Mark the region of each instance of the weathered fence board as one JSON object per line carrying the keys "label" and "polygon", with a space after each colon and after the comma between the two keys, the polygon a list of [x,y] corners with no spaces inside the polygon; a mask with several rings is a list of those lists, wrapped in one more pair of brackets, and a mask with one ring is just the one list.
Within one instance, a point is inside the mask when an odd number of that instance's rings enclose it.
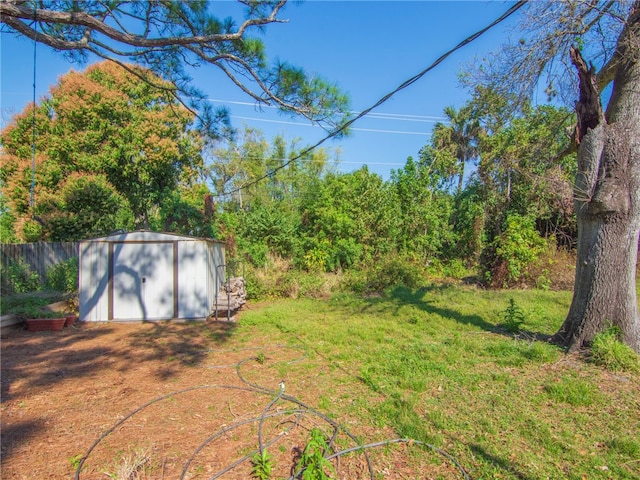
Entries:
{"label": "weathered fence board", "polygon": [[78,242],[54,242],[50,243],[42,242],[37,243],[17,244],[0,244],[0,256],[3,267],[21,261],[30,266],[30,269],[38,274],[41,282],[45,282],[45,275],[48,269],[57,264],[78,256]]}

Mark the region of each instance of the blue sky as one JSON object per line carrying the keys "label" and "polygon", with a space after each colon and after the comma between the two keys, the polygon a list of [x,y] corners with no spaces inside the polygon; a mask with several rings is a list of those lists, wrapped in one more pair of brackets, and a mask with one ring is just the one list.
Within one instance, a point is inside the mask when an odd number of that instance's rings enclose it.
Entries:
{"label": "blue sky", "polygon": [[[270,25],[259,36],[264,40],[269,58],[286,61],[331,80],[350,95],[352,109],[357,112],[368,108],[403,82],[421,71],[448,50],[498,17],[511,6],[513,2],[495,1],[309,1],[289,4],[280,16],[290,22]],[[451,56],[418,82],[398,93],[368,116],[354,123],[350,137],[324,142],[323,147],[340,151],[340,171],[350,172],[367,164],[369,169],[387,179],[391,170],[401,168],[409,156],[416,157],[421,147],[427,143],[434,122],[442,119],[443,109],[449,105],[460,107],[469,97],[456,78],[464,65],[491,52],[503,41],[516,20],[514,16]],[[316,144],[326,133],[302,120],[284,116],[269,108],[257,109],[254,102],[212,66],[194,71],[194,82],[215,104],[228,106],[235,126],[247,125],[261,130],[268,140],[279,134],[301,146]],[[33,97],[33,43],[2,33],[1,44],[1,93],[2,125],[6,124],[11,115],[22,110]],[[72,68],[80,71],[85,66],[69,63],[61,55],[39,44],[36,51],[36,98],[43,96],[60,76]],[[230,1],[215,2],[224,17],[235,8]]]}

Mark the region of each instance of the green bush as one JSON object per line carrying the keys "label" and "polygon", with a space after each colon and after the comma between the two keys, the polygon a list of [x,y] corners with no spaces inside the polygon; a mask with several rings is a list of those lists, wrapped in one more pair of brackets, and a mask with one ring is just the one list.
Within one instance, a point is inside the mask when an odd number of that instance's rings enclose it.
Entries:
{"label": "green bush", "polygon": [[288,298],[311,297],[317,298],[324,296],[325,288],[325,280],[324,275],[320,272],[303,272],[295,270],[291,270],[284,273],[276,282],[276,287],[278,296]]}
{"label": "green bush", "polygon": [[66,293],[74,292],[78,290],[78,281],[79,275],[78,258],[76,257],[52,266],[46,273],[46,285],[48,289]]}
{"label": "green bush", "polygon": [[432,259],[426,269],[427,275],[432,278],[457,279],[462,279],[472,274],[473,272],[465,266],[463,260],[455,259],[444,261],[437,259]]}
{"label": "green bush", "polygon": [[372,265],[363,267],[360,271],[348,271],[345,275],[345,279],[344,288],[358,294],[381,292],[388,288],[402,286],[412,289],[418,288],[424,285],[425,281],[425,274],[422,268],[410,260],[398,256],[392,255],[384,258],[377,263]]}
{"label": "green bush", "polygon": [[267,262],[269,254],[269,249],[265,244],[259,243],[252,243],[245,246],[242,249],[244,256],[248,261],[252,265],[256,267],[264,267]]}
{"label": "green bush", "polygon": [[494,240],[495,251],[498,256],[506,262],[507,276],[506,280],[509,284],[519,281],[526,272],[528,267],[533,264],[544,251],[545,245],[545,241],[537,232],[535,226],[535,218],[532,216],[524,216],[512,213],[508,215],[505,223],[505,227],[502,235]]}
{"label": "green bush", "polygon": [[328,274],[318,271],[302,271],[291,267],[288,261],[270,255],[264,267],[258,268],[250,266],[245,273],[247,289],[247,297],[252,300],[268,298],[296,298],[305,297],[322,298],[328,296],[339,279],[336,275]]}
{"label": "green bush", "polygon": [[263,277],[257,275],[254,268],[248,268],[245,274],[246,287],[247,299],[252,300],[267,298],[270,290],[269,286]]}
{"label": "green bush", "polygon": [[30,266],[25,262],[21,260],[20,261],[11,263],[7,266],[2,265],[0,274],[2,281],[2,294],[23,293],[41,290],[41,286],[39,276],[36,272],[32,271]]}

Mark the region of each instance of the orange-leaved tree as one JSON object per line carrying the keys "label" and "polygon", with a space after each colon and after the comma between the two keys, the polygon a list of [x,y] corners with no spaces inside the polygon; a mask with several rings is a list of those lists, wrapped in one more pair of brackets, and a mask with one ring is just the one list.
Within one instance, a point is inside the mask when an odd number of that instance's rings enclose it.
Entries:
{"label": "orange-leaved tree", "polygon": [[[104,234],[117,228],[147,227],[165,198],[180,185],[191,185],[197,181],[202,164],[199,135],[191,128],[194,119],[193,114],[179,103],[170,92],[155,88],[131,72],[112,62],[91,65],[85,72],[71,71],[60,78],[58,82],[37,105],[27,105],[1,133],[4,160],[0,170],[2,191],[15,218],[17,238],[27,242],[41,239],[67,240]],[[154,83],[161,85],[162,81],[156,78]],[[129,66],[133,71],[141,67]]]}

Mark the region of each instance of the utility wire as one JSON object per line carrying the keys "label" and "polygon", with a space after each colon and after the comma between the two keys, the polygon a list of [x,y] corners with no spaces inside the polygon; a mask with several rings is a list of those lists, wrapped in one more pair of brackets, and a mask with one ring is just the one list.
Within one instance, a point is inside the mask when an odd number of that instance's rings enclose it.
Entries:
{"label": "utility wire", "polygon": [[29,208],[34,209],[35,178],[35,170],[36,164],[35,160],[36,154],[36,82],[36,62],[37,42],[36,38],[38,25],[37,22],[37,9],[34,7],[34,32],[33,65],[33,100],[32,123],[32,140],[31,151],[32,155],[31,170],[31,177]]}
{"label": "utility wire", "polygon": [[[345,455],[355,452],[364,456],[364,460],[371,480],[375,478],[372,461],[368,454],[368,449],[403,443],[410,445],[414,444],[431,450],[447,459],[454,465],[465,480],[470,478],[463,466],[452,455],[433,445],[417,440],[406,438],[397,438],[369,444],[364,444],[344,427],[331,418],[294,397],[284,394],[284,386],[282,383],[276,395],[268,404],[260,416],[238,421],[230,425],[225,425],[207,438],[196,448],[183,466],[179,479],[184,480],[195,458],[202,453],[207,446],[229,432],[246,425],[258,423],[260,431],[265,420],[285,416],[295,416],[291,426],[264,442],[259,431],[259,447],[218,471],[208,480],[214,480],[250,460],[257,453],[261,453],[268,447],[280,440],[300,424],[305,417],[316,417],[324,421],[332,428],[334,432],[326,447],[335,453],[325,453],[324,457],[326,461],[336,460]],[[233,390],[261,395],[274,395],[273,391],[239,377],[246,386],[211,384],[189,387],[159,396],[136,408],[120,419],[111,427],[104,431],[89,448],[77,464],[74,480],[80,480],[86,462],[98,445],[125,423],[144,410],[167,399],[194,392],[210,389]],[[353,442],[354,446],[335,452],[332,445],[340,432]],[[292,403],[296,407],[283,409],[273,412],[268,411],[279,401]],[[257,357],[248,357],[235,364],[237,374],[239,375],[241,366]],[[287,480],[296,480],[303,471],[292,471],[292,476]]]}
{"label": "utility wire", "polygon": [[335,137],[346,130],[351,125],[387,101],[397,93],[413,84],[419,80],[426,74],[436,67],[452,54],[475,40],[492,28],[505,20],[526,4],[528,0],[520,0],[511,7],[503,14],[490,24],[466,38],[454,47],[442,55],[429,66],[414,76],[404,82],[392,91],[385,95],[371,106],[361,112],[355,117],[336,128],[320,140],[315,144],[303,150],[293,158],[262,176],[250,182],[229,191],[214,195],[214,197],[221,197],[231,195],[256,184],[268,178],[273,177],[276,173],[314,150],[331,138]]}
{"label": "utility wire", "polygon": [[[370,118],[376,118],[390,120],[394,119],[410,121],[432,122],[445,121],[448,119],[443,116],[424,115],[404,114],[377,112],[375,113],[370,113]],[[256,103],[239,101],[227,100],[208,98],[207,100],[210,102],[256,107]],[[276,109],[279,107],[272,105],[259,105],[259,110],[266,108]],[[360,114],[360,111],[351,111],[350,114]],[[303,124],[292,122],[287,123],[294,123],[298,125],[303,125]]]}

